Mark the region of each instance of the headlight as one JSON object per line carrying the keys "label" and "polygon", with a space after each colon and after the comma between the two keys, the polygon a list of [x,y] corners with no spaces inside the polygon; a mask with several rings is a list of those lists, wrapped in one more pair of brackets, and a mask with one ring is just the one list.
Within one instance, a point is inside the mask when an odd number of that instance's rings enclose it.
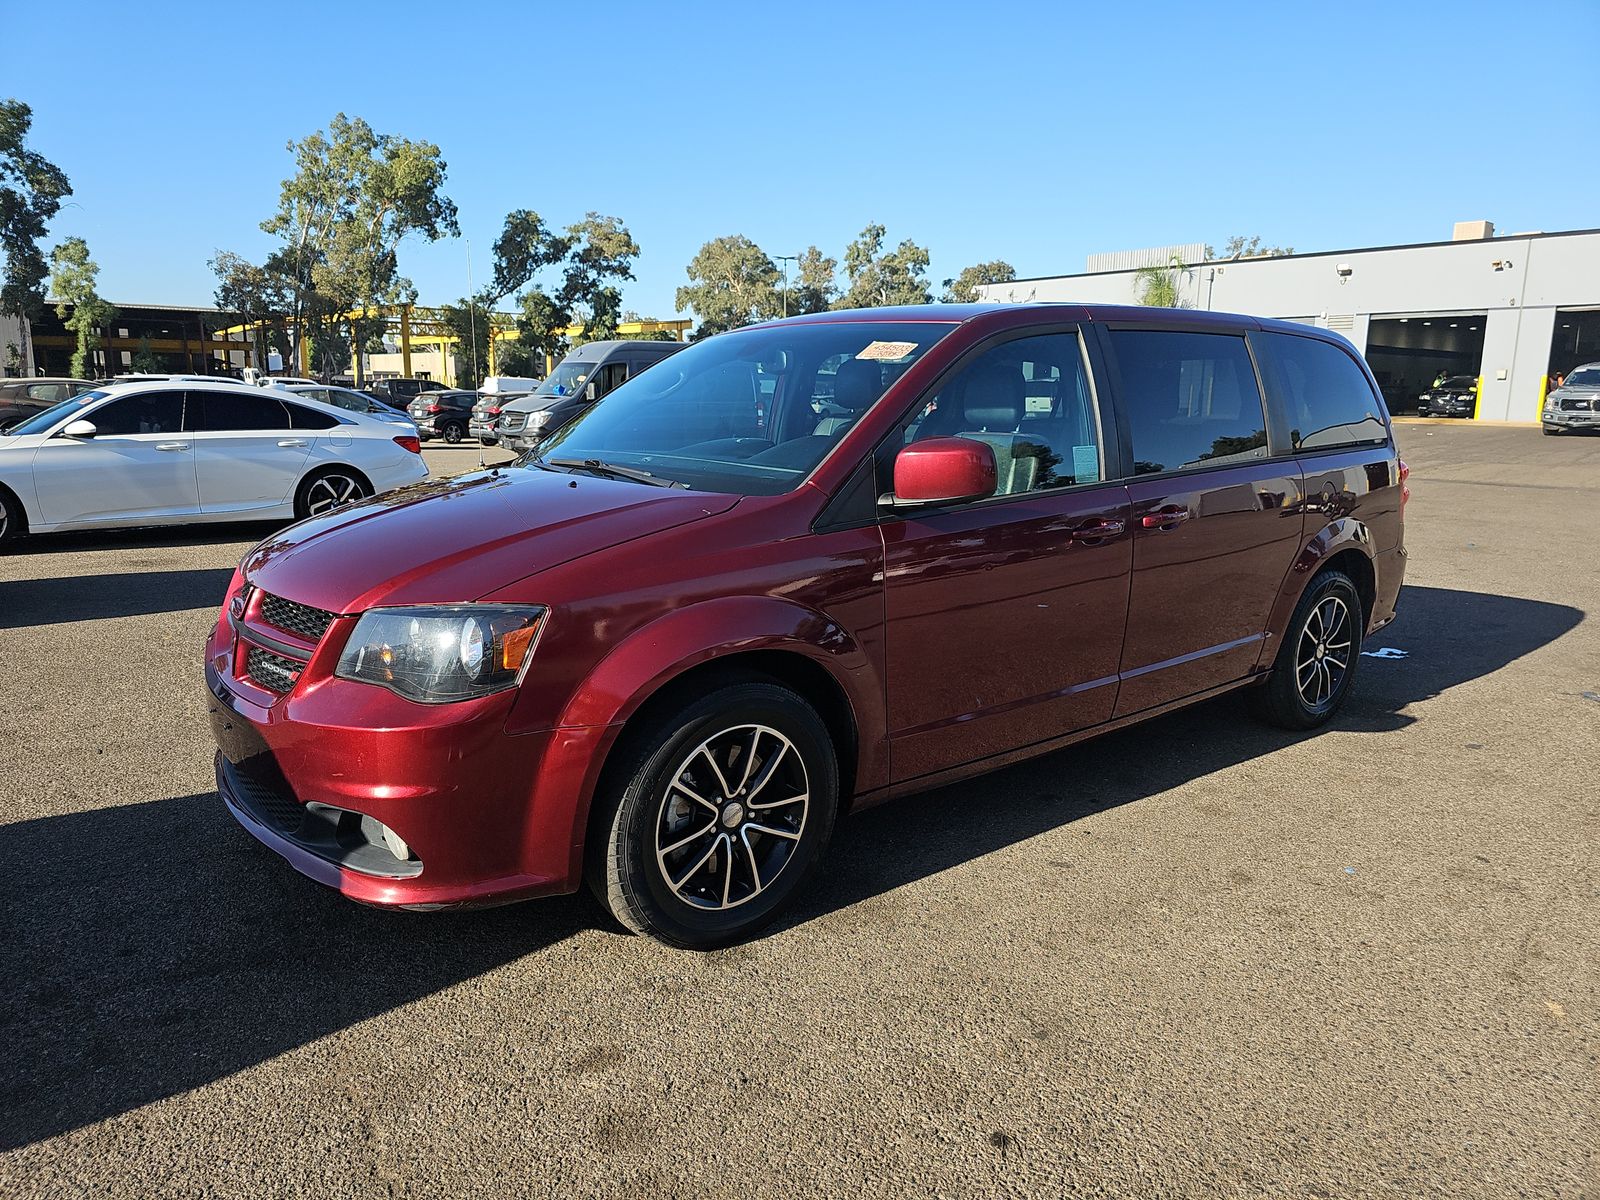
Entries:
{"label": "headlight", "polygon": [[448,703],[482,696],[516,686],[547,611],[542,607],[463,605],[446,607],[378,608],[362,614],[341,655],[335,672],[341,678],[384,686],[404,697],[422,703]]}
{"label": "headlight", "polygon": [[548,410],[541,410],[530,413],[527,418],[526,422],[527,428],[541,428],[550,422],[553,414]]}

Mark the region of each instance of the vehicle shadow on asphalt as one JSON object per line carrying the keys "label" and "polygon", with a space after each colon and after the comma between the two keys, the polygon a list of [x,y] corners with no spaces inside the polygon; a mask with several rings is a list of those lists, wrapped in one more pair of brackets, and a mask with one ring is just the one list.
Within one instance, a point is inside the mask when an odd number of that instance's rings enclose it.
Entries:
{"label": "vehicle shadow on asphalt", "polygon": [[6,550],[9,557],[41,556],[89,552],[102,550],[121,551],[142,548],[173,548],[259,540],[268,533],[291,523],[285,520],[267,521],[252,521],[157,527],[101,530],[84,530],[27,537]]}
{"label": "vehicle shadow on asphalt", "polygon": [[1569,606],[1497,595],[1424,587],[1406,587],[1401,597],[1401,617],[1366,641],[1368,652],[1388,647],[1406,654],[1404,658],[1361,658],[1354,690],[1342,711],[1326,729],[1297,733],[1266,726],[1247,713],[1242,693],[1234,693],[983,777],[875,807],[839,824],[822,880],[779,928],[797,925],[1090,815],[1156,795],[1219,771],[1335,730],[1383,735],[1425,719],[1409,709],[1451,688],[1488,675],[1564,636],[1586,617],[1581,610]]}
{"label": "vehicle shadow on asphalt", "polygon": [[9,1150],[191,1090],[543,949],[597,923],[595,911],[576,897],[466,913],[409,914],[364,908],[312,884],[239,829],[215,794],[201,794],[0,826],[0,896],[5,964],[0,988],[0,1151]]}
{"label": "vehicle shadow on asphalt", "polygon": [[137,572],[0,582],[0,630],[220,607],[232,574],[231,568],[178,571]]}
{"label": "vehicle shadow on asphalt", "polygon": [[[364,909],[310,884],[236,827],[215,795],[203,794],[0,825],[0,942],[7,958],[0,979],[0,1150],[16,1148],[196,1088],[559,943],[597,925],[596,910],[576,896],[487,911],[418,915]],[[842,824],[823,878],[784,925],[796,926],[1095,813],[1127,804],[1317,735],[1288,733],[1251,723],[1234,695],[974,781],[876,808]],[[1454,686],[1489,674],[1561,637],[1584,618],[1575,608],[1508,597],[1412,587],[1403,596],[1404,618],[1369,644],[1408,650],[1406,659],[1364,659],[1351,701],[1332,728],[1381,734],[1422,719],[1405,709]]]}

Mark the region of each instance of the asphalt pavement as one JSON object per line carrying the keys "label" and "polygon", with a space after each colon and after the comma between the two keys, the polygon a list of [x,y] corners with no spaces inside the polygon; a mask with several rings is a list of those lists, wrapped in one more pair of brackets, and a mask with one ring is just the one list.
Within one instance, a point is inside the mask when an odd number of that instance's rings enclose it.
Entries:
{"label": "asphalt pavement", "polygon": [[[580,896],[470,913],[400,914],[358,908],[306,881],[236,827],[214,794],[199,650],[230,572],[261,527],[43,537],[0,560],[0,1196],[893,1196],[1600,1197],[1600,555],[1600,438],[1542,438],[1537,429],[1406,423],[1400,438],[1413,470],[1402,616],[1366,647],[1405,655],[1363,658],[1351,703],[1331,726],[1308,737],[1260,727],[1229,697],[994,775],[843,821],[826,869],[791,918],[755,942],[713,954],[689,954],[623,935]],[[429,450],[436,473],[471,468],[476,448]]]}

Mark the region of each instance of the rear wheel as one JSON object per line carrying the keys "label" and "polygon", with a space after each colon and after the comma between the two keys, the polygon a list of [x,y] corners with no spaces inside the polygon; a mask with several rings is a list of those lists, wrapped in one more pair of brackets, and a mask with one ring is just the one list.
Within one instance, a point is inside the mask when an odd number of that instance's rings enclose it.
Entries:
{"label": "rear wheel", "polygon": [[364,478],[351,468],[331,467],[314,472],[303,481],[296,495],[295,514],[298,520],[323,514],[370,495],[373,490]]}
{"label": "rear wheel", "polygon": [[444,425],[441,436],[445,442],[452,445],[459,444],[463,439],[463,427],[455,422]]}
{"label": "rear wheel", "polygon": [[639,732],[624,748],[596,804],[602,805],[591,828],[587,881],[596,896],[626,928],[684,948],[708,949],[747,937],[773,918],[812,873],[831,835],[838,802],[838,770],[826,726],[800,696],[777,684],[759,682],[727,686]]}
{"label": "rear wheel", "polygon": [[1251,705],[1258,718],[1287,729],[1306,730],[1325,724],[1341,707],[1353,683],[1364,629],[1364,609],[1353,580],[1341,571],[1327,569],[1312,581],[1294,612],[1266,684],[1251,690]]}

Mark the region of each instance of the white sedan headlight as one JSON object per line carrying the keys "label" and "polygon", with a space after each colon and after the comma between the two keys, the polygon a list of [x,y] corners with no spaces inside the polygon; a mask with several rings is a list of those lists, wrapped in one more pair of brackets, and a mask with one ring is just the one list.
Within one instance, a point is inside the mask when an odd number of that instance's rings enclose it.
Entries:
{"label": "white sedan headlight", "polygon": [[423,703],[447,703],[487,695],[517,685],[547,611],[537,606],[472,605],[372,609],[362,615],[341,654],[335,673],[341,678],[383,686],[408,699]]}

